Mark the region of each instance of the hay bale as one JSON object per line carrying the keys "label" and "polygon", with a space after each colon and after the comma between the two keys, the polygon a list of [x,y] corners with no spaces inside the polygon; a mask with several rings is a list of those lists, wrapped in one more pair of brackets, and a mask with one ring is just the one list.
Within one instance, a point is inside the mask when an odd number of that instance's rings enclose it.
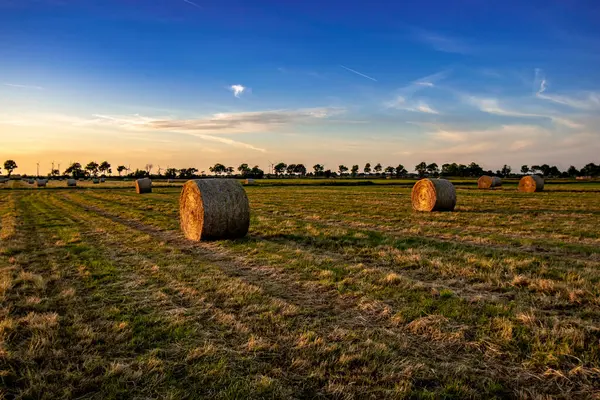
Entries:
{"label": "hay bale", "polygon": [[415,211],[453,211],[456,205],[456,192],[452,183],[444,179],[421,179],[414,186],[411,194],[412,206]]}
{"label": "hay bale", "polygon": [[28,184],[34,184],[34,179],[29,179],[28,182]]}
{"label": "hay bale", "polygon": [[142,178],[144,179],[140,179],[136,180],[135,185],[136,189],[136,193],[141,194],[147,193],[151,193],[152,191],[152,181],[148,178]]}
{"label": "hay bale", "polygon": [[182,230],[187,238],[195,241],[217,239],[228,239],[241,238],[247,234],[250,222],[250,209],[248,199],[242,186],[237,180],[229,179],[199,179],[188,181],[183,187],[180,197],[180,221]]}
{"label": "hay bale", "polygon": [[3,184],[8,182],[9,180],[6,178],[0,178],[0,184]]}
{"label": "hay bale", "polygon": [[519,192],[525,192],[530,193],[543,191],[544,187],[544,179],[537,175],[529,175],[531,176],[526,176],[522,178],[519,182],[518,189]]}
{"label": "hay bale", "polygon": [[253,185],[255,184],[255,180],[251,178],[249,178],[245,180],[244,184],[247,185]]}
{"label": "hay bale", "polygon": [[478,188],[481,189],[488,189],[498,187],[502,185],[502,181],[501,178],[497,177],[492,177],[485,175],[479,178],[477,184],[478,182]]}
{"label": "hay bale", "polygon": [[73,187],[77,186],[77,181],[74,179],[68,179],[67,182],[67,186],[69,187]]}
{"label": "hay bale", "polygon": [[105,183],[106,179],[104,177],[100,179],[101,184],[102,183]]}
{"label": "hay bale", "polygon": [[39,187],[46,187],[48,180],[46,179],[38,179],[36,183],[36,186]]}

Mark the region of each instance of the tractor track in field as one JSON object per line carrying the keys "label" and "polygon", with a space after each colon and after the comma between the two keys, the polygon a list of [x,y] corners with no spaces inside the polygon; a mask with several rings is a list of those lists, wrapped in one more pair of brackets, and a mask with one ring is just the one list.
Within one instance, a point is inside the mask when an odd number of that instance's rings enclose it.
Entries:
{"label": "tractor track in field", "polygon": [[[272,293],[281,293],[281,286],[270,290],[264,286],[277,281],[286,290],[291,289],[288,300],[302,298],[305,293],[317,290],[315,285],[300,285],[298,276],[294,280],[288,269],[284,271],[279,268],[256,263],[247,256],[240,256],[211,243],[193,243],[184,238],[181,234],[147,225],[138,220],[123,218],[94,205],[86,204],[82,205],[72,199],[63,197],[67,201],[119,224],[127,226],[150,235],[176,247],[185,253],[199,256],[218,265],[231,276],[243,277],[247,282],[262,287]],[[284,246],[289,246],[312,256],[334,260],[338,262],[352,264],[357,262],[363,264],[365,269],[375,268],[382,274],[397,273],[413,285],[437,291],[448,289],[467,301],[486,301],[506,303],[514,300],[517,293],[494,287],[474,287],[461,282],[455,283],[448,282],[448,279],[428,278],[418,269],[392,269],[368,256],[346,255],[333,251],[315,247],[311,245],[284,237],[265,236],[250,234],[248,238],[257,242],[264,241]],[[549,317],[558,316],[566,320],[573,318],[570,308],[549,309],[540,304],[540,313]],[[524,294],[532,299],[527,302],[544,300],[546,295],[528,291]],[[325,295],[321,300],[325,306],[332,300]],[[574,322],[579,326],[580,322],[575,318]],[[349,299],[345,298],[342,303],[347,303]]]}

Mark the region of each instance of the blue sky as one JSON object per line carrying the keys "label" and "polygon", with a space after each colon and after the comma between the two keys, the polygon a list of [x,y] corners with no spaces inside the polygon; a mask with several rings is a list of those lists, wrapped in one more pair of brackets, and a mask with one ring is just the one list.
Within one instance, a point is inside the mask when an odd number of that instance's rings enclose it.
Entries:
{"label": "blue sky", "polygon": [[599,161],[600,55],[600,1],[494,1],[472,0],[403,2],[281,1],[89,0],[0,0],[0,158],[16,158],[23,172],[33,172],[37,161],[44,164],[107,159],[112,163],[141,167],[146,164],[181,167],[194,166],[203,171],[216,161],[235,166],[244,161],[267,168],[269,162],[325,163],[328,168],[369,162],[412,167],[419,162],[475,162],[495,170],[506,162],[518,170],[521,164],[551,163],[564,167]]}

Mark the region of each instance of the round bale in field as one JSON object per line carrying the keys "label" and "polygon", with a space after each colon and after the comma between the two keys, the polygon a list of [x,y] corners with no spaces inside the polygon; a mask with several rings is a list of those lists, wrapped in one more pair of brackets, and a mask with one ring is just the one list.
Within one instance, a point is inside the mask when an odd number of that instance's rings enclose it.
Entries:
{"label": "round bale in field", "polygon": [[497,177],[492,177],[485,175],[479,178],[477,183],[479,189],[488,189],[497,187],[502,186],[502,182],[501,178]]}
{"label": "round bale in field", "polygon": [[142,179],[137,179],[135,183],[136,191],[137,194],[151,193],[152,191],[152,181],[148,178],[144,178]]}
{"label": "round bale in field", "polygon": [[229,179],[200,179],[188,181],[183,187],[180,197],[180,221],[182,230],[187,238],[194,241],[241,238],[247,234],[250,222],[250,209],[248,199],[242,186],[237,180]]}
{"label": "round bale in field", "polygon": [[36,183],[36,186],[39,187],[46,187],[48,180],[46,179],[38,179]]}
{"label": "round bale in field", "polygon": [[106,179],[104,177],[100,179],[101,184],[102,183],[105,183]]}
{"label": "round bale in field", "polygon": [[99,184],[100,182],[100,180],[96,178],[92,180],[93,184]]}
{"label": "round bale in field", "polygon": [[73,187],[77,186],[77,181],[74,179],[68,179],[67,182],[67,186],[69,187]]}
{"label": "round bale in field", "polygon": [[544,187],[544,179],[537,175],[533,175],[529,176],[525,176],[519,181],[518,190],[520,192],[525,192],[530,193],[543,191]]}
{"label": "round bale in field", "polygon": [[28,184],[34,184],[34,179],[29,179],[28,182]]}
{"label": "round bale in field", "polygon": [[246,185],[253,185],[255,184],[255,180],[251,178],[249,178],[244,181],[245,186]]}
{"label": "round bale in field", "polygon": [[453,211],[456,205],[456,192],[452,183],[444,179],[421,179],[414,186],[411,194],[412,206],[415,211],[424,211],[428,212],[433,211]]}

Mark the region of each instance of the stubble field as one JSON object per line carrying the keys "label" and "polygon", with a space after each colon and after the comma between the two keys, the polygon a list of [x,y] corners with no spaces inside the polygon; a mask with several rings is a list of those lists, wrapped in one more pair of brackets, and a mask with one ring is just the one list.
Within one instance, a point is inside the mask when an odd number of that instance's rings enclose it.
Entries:
{"label": "stubble field", "polygon": [[454,213],[413,213],[410,207],[410,187],[390,185],[354,186],[247,186],[252,211],[250,233],[244,240],[191,243],[183,239],[178,227],[178,186],[158,186],[151,195],[137,195],[131,188],[108,184],[75,189],[29,189],[25,183],[13,182],[13,188],[0,191],[0,396],[24,398],[412,398],[542,398],[546,397],[587,398],[600,397],[600,185],[574,183],[549,185],[543,193],[521,194],[511,184],[494,191],[476,191],[473,184],[457,185],[458,205]]}

